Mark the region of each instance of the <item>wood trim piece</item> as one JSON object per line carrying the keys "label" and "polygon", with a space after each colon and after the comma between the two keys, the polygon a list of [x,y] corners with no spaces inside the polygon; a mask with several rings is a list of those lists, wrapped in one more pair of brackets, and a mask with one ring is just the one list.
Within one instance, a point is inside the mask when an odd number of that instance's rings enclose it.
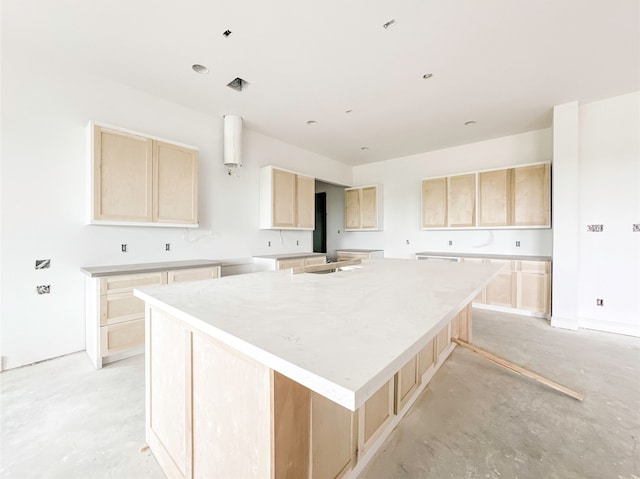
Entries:
{"label": "wood trim piece", "polygon": [[476,353],[488,360],[504,368],[535,380],[547,386],[573,398],[580,401],[583,401],[584,395],[543,376],[528,370],[507,360],[494,355],[474,345],[470,344],[456,338],[454,342],[459,345]]}

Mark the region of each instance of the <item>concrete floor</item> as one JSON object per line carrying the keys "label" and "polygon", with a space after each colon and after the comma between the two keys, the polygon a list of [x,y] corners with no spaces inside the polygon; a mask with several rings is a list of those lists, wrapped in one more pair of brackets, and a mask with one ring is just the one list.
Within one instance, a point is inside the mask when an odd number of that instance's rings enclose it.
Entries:
{"label": "concrete floor", "polygon": [[[546,321],[474,309],[474,344],[581,392],[586,396],[582,403],[493,365],[470,351],[457,347],[361,476],[366,479],[415,478],[486,478],[639,479],[640,471],[640,339],[590,331],[573,332],[550,328]],[[151,452],[140,450],[144,444],[144,361],[142,356],[124,360],[95,371],[84,353],[79,353],[2,373],[0,475],[4,479],[40,477],[53,478],[164,478]]]}

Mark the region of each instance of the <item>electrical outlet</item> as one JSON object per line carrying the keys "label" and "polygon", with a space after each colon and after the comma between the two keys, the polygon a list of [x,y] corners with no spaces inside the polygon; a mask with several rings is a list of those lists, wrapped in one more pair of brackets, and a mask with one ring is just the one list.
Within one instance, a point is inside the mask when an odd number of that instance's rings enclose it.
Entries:
{"label": "electrical outlet", "polygon": [[271,247],[271,241],[268,241],[268,247]]}
{"label": "electrical outlet", "polygon": [[599,306],[604,306],[604,300],[602,299],[596,299],[596,305]]}
{"label": "electrical outlet", "polygon": [[516,241],[515,244],[516,247],[520,247],[520,241]]}
{"label": "electrical outlet", "polygon": [[165,251],[170,251],[171,246],[170,243],[166,243],[165,246]]}
{"label": "electrical outlet", "polygon": [[124,253],[128,252],[127,251],[127,244],[121,244],[121,251]]}
{"label": "electrical outlet", "polygon": [[640,224],[633,224],[633,228],[632,231],[635,232],[640,232]]}
{"label": "electrical outlet", "polygon": [[296,240],[296,244],[298,247],[299,243],[299,240]]}
{"label": "electrical outlet", "polygon": [[37,287],[36,285],[37,293],[40,294],[49,294],[50,292],[50,285],[38,285]]}
{"label": "electrical outlet", "polygon": [[339,228],[337,231],[337,234],[340,234],[341,232]]}
{"label": "electrical outlet", "polygon": [[46,269],[50,267],[51,260],[50,259],[46,259],[44,260],[35,260],[35,269],[37,270],[42,269]]}
{"label": "electrical outlet", "polygon": [[452,240],[449,240],[448,243],[449,246],[452,246],[453,242],[452,244]]}
{"label": "electrical outlet", "polygon": [[411,244],[410,243],[409,239],[407,239],[406,242],[407,245]]}

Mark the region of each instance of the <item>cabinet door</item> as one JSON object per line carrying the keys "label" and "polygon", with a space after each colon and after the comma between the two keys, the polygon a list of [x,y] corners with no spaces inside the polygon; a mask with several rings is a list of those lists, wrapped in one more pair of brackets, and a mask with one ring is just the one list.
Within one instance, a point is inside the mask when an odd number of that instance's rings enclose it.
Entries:
{"label": "cabinet door", "polygon": [[218,267],[208,267],[204,268],[194,268],[168,271],[168,284],[180,282],[196,281],[217,278],[219,275]]}
{"label": "cabinet door", "polygon": [[549,262],[520,261],[517,274],[517,293],[516,308],[537,312],[546,313],[550,313],[550,287],[551,279]]}
{"label": "cabinet door", "polygon": [[436,338],[434,338],[423,348],[422,348],[418,354],[418,374],[421,379],[429,369],[434,365],[436,361],[435,354],[435,348]]}
{"label": "cabinet door", "polygon": [[93,215],[96,220],[147,222],[152,220],[152,203],[153,199],[152,186],[152,158],[153,152],[151,140],[140,136],[94,126],[94,182]]}
{"label": "cabinet door", "polygon": [[352,468],[355,461],[355,451],[357,447],[354,426],[354,413],[343,407],[316,393],[312,392],[311,432],[312,436],[312,463],[311,478],[335,478]]}
{"label": "cabinet door", "polygon": [[145,302],[134,296],[132,291],[103,295],[100,296],[100,325],[103,326],[129,321],[136,319],[143,319],[145,314]]}
{"label": "cabinet door", "polygon": [[345,229],[359,229],[362,227],[361,216],[361,207],[360,203],[361,199],[361,194],[360,190],[356,188],[357,189],[345,189]]}
{"label": "cabinet door", "polygon": [[479,220],[478,222],[480,226],[506,226],[510,224],[511,216],[511,169],[499,170],[479,173],[478,177],[479,213]]}
{"label": "cabinet door", "polygon": [[289,172],[276,169],[272,169],[272,175],[273,227],[296,227],[296,210],[295,206],[296,200],[296,174]]}
{"label": "cabinet door", "polygon": [[154,141],[154,201],[153,220],[158,222],[196,224],[197,220],[197,173],[198,151],[159,141]]}
{"label": "cabinet door", "polygon": [[364,452],[367,448],[368,443],[377,436],[377,432],[391,420],[393,416],[394,400],[394,382],[390,381],[385,384],[366,401],[363,407],[359,412],[360,416],[359,447],[360,453]]}
{"label": "cabinet door", "polygon": [[416,389],[420,382],[421,376],[418,375],[418,357],[417,355],[406,363],[394,377],[395,387],[395,401],[394,410],[395,414],[398,414]]}
{"label": "cabinet door", "polygon": [[361,189],[361,211],[362,223],[361,225],[362,229],[377,229],[377,189],[374,185],[370,187],[365,187]]}
{"label": "cabinet door", "polygon": [[315,182],[314,178],[298,175],[296,177],[296,226],[300,228],[307,228],[311,229],[315,228]]}
{"label": "cabinet door", "polygon": [[101,337],[100,355],[104,357],[115,353],[120,352],[140,346],[144,344],[145,332],[145,319],[138,319],[140,320],[129,321],[122,323],[101,327],[100,339]]}
{"label": "cabinet door", "polygon": [[422,228],[442,228],[447,226],[447,178],[437,178],[422,181]]}
{"label": "cabinet door", "polygon": [[518,226],[546,226],[550,225],[550,189],[549,164],[541,164],[525,167],[521,167],[513,169],[513,225]]}
{"label": "cabinet door", "polygon": [[493,264],[502,264],[503,266],[499,273],[488,285],[486,291],[486,298],[487,304],[511,308],[515,307],[515,281],[513,265],[513,261],[507,260],[489,260]]}
{"label": "cabinet door", "polygon": [[476,178],[476,174],[453,176],[448,178],[448,195],[447,210],[448,226],[453,227],[468,227],[475,226],[476,222],[475,214]]}

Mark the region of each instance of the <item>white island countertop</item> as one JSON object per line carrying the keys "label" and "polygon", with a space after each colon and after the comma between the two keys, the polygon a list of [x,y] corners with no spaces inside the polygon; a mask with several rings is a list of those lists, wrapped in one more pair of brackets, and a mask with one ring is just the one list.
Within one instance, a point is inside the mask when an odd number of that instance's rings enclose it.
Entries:
{"label": "white island countertop", "polygon": [[210,336],[350,410],[356,410],[430,340],[465,306],[477,295],[500,269],[500,265],[465,263],[445,263],[397,259],[370,260],[356,269],[328,274],[293,274],[289,271],[263,272],[225,277],[211,281],[144,287],[134,290],[135,295],[152,306],[163,310]]}

